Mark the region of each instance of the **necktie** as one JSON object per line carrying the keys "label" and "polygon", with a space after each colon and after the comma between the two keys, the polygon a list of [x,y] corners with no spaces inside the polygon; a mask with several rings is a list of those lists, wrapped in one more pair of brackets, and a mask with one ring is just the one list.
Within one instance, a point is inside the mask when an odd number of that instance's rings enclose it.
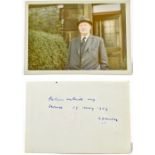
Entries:
{"label": "necktie", "polygon": [[84,49],[86,41],[86,37],[83,37],[80,45],[80,69],[82,66],[82,56],[84,52]]}
{"label": "necktie", "polygon": [[81,44],[80,47],[81,45],[80,50],[81,56],[83,54],[86,41],[86,37],[83,37],[82,42],[81,40]]}
{"label": "necktie", "polygon": [[83,37],[82,41],[81,42],[83,45],[86,41],[86,37]]}

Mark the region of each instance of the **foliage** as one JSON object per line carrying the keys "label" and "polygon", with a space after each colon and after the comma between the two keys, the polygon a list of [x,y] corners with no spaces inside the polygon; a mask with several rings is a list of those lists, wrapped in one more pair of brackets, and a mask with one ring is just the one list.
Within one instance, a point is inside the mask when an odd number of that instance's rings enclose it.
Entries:
{"label": "foliage", "polygon": [[67,48],[65,43],[60,35],[55,35],[48,33],[40,31],[33,30],[29,30],[28,55],[28,66],[29,70],[63,70],[65,67],[67,63],[68,57],[67,59],[68,55]]}

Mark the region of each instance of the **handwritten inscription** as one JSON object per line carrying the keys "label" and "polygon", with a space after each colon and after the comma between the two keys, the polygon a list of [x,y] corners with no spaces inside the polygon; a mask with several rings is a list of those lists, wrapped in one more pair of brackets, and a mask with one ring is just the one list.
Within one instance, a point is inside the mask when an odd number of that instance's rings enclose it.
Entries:
{"label": "handwritten inscription", "polygon": [[49,102],[58,102],[71,101],[82,101],[80,102],[85,101],[96,102],[96,99],[94,98],[88,98],[78,97],[72,96],[74,97],[67,97],[63,98],[50,96],[48,99]]}
{"label": "handwritten inscription", "polygon": [[[49,109],[53,111],[58,110],[63,111],[61,110],[66,110],[83,111],[88,112],[88,114],[94,112],[98,112],[94,114],[97,116],[96,117],[97,120],[102,124],[106,124],[107,122],[116,123],[118,122],[118,118],[116,117],[108,117],[108,112],[110,111],[108,107],[106,106],[98,106],[98,103],[96,98],[94,97],[90,97],[86,98],[82,97],[66,97],[60,98],[62,97],[56,97],[50,96],[48,99],[49,104],[48,107]],[[87,103],[87,105],[84,104],[84,105],[81,103]],[[73,104],[76,102],[78,104]],[[68,105],[70,106],[66,106],[66,104]],[[97,104],[92,104],[95,103]],[[101,115],[99,116],[96,115]],[[100,103],[99,105],[101,105]],[[91,105],[88,105],[89,104]]]}
{"label": "handwritten inscription", "polygon": [[[92,111],[103,111],[107,112],[108,110],[108,108],[106,107],[100,107],[86,106],[72,106],[71,109],[75,110],[79,110]],[[49,104],[48,108],[49,106],[49,109],[59,109],[57,110],[61,109],[59,110],[64,109],[65,109],[64,106],[60,105],[62,106]]]}

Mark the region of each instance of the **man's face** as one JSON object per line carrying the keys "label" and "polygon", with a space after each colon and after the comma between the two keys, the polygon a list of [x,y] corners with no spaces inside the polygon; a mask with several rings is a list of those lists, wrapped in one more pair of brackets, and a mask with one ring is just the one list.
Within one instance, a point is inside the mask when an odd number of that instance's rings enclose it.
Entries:
{"label": "man's face", "polygon": [[85,35],[89,34],[91,29],[91,25],[90,24],[86,22],[81,22],[83,23],[80,23],[78,27],[79,29],[80,34]]}

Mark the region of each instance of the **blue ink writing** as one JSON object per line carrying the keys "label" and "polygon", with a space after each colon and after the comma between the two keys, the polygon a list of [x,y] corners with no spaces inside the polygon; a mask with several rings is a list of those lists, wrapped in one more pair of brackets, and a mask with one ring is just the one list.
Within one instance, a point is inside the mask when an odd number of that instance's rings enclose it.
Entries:
{"label": "blue ink writing", "polygon": [[56,97],[53,98],[51,95],[48,99],[49,102],[60,101],[64,101],[64,99]]}
{"label": "blue ink writing", "polygon": [[81,97],[69,97],[65,99],[68,101],[83,101],[83,98]]}
{"label": "blue ink writing", "polygon": [[73,106],[72,109],[77,110],[78,110],[78,106]]}
{"label": "blue ink writing", "polygon": [[48,105],[49,109],[57,109],[60,110],[58,109],[62,110],[64,108],[61,106],[49,105],[49,107]]}
{"label": "blue ink writing", "polygon": [[87,110],[94,111],[94,107],[92,107],[84,106],[83,109]]}
{"label": "blue ink writing", "polygon": [[85,98],[81,97],[74,96],[68,97],[54,97],[56,96],[52,97],[54,96],[49,96],[48,99],[49,102],[58,102],[71,101],[72,102],[73,101],[80,102],[85,101],[89,101],[93,103],[94,102],[96,102],[96,99],[92,97]]}
{"label": "blue ink writing", "polygon": [[98,110],[103,111],[108,111],[108,108],[106,107],[98,107]]}
{"label": "blue ink writing", "polygon": [[113,117],[98,117],[97,119],[100,121],[109,121],[118,122],[118,119]]}
{"label": "blue ink writing", "polygon": [[94,102],[97,100],[94,98],[89,98],[86,100]]}

